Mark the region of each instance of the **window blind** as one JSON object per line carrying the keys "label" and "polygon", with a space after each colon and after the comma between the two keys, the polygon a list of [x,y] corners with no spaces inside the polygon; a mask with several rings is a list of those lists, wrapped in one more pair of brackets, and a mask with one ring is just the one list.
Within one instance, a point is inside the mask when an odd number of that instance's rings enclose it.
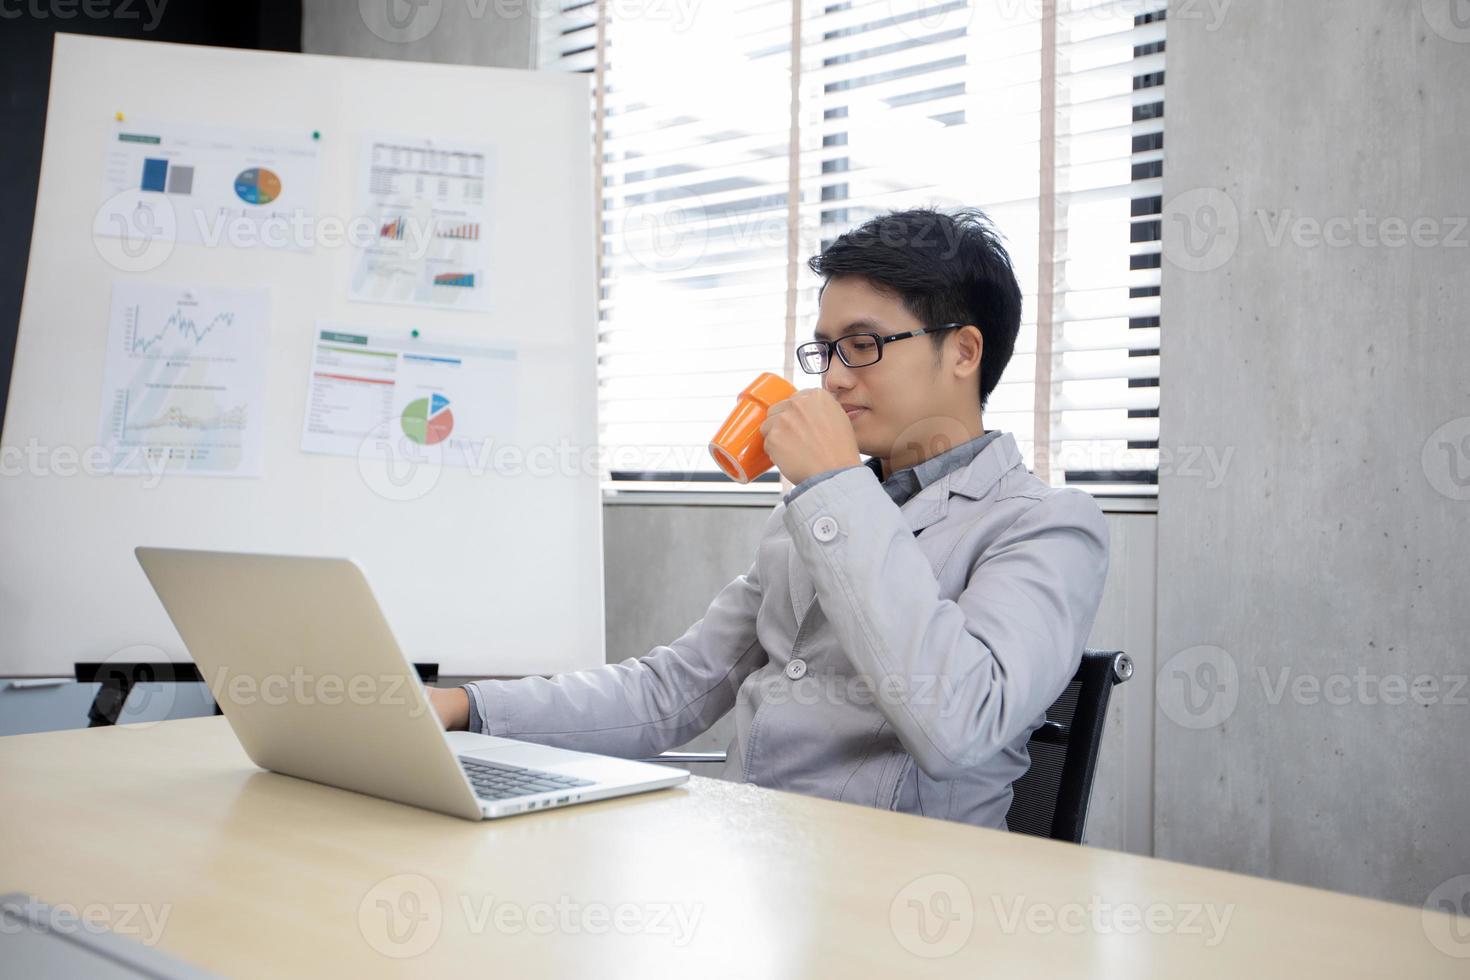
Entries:
{"label": "window blind", "polygon": [[1150,0],[1072,0],[1058,10],[1055,261],[1051,412],[1044,421],[1051,434],[1053,480],[1108,494],[1156,494],[1159,453],[1159,317],[1164,116],[1165,4]]}
{"label": "window blind", "polygon": [[[539,62],[548,69],[588,72],[596,77],[592,125],[600,137],[600,270],[598,324],[600,435],[608,487],[738,489],[716,470],[704,447],[740,389],[759,371],[788,372],[790,342],[810,337],[817,313],[818,284],[804,261],[843,231],[886,210],[919,205],[984,208],[1004,235],[1023,291],[1023,323],[1014,358],[987,406],[986,425],[1015,433],[1031,466],[1051,480],[1105,493],[1152,494],[1158,465],[1159,229],[1163,118],[1164,0],[995,0],[855,0],[823,4],[785,0],[740,0],[684,7],[567,1],[542,24]],[[1043,42],[1050,37],[1056,71],[1043,74]],[[1037,323],[1043,295],[1051,298],[1048,322]],[[801,387],[821,384],[798,370],[791,377]],[[1055,106],[1043,128],[1043,105]]]}

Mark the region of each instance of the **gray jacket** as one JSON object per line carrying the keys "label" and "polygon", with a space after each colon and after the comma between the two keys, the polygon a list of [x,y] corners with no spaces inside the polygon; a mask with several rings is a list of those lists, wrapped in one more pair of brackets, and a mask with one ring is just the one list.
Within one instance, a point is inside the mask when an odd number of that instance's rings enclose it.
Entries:
{"label": "gray jacket", "polygon": [[485,733],[626,757],[651,757],[696,737],[733,708],[737,727],[724,775],[763,786],[1004,829],[1013,783],[1029,766],[1027,740],[1076,671],[1099,604],[1107,569],[1108,535],[1100,508],[1084,491],[1049,487],[1027,472],[1011,435],[987,441],[974,459],[925,487],[899,508],[867,466],[838,471],[773,509],[750,570],[727,585],[684,636],[639,658],[559,676],[467,684]]}

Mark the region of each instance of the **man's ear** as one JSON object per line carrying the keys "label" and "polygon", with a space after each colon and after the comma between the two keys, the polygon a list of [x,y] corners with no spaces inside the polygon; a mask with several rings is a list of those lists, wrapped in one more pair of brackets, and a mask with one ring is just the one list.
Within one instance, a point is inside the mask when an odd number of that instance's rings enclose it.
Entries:
{"label": "man's ear", "polygon": [[968,325],[955,331],[951,343],[955,359],[955,369],[958,377],[966,379],[978,375],[980,371],[984,348],[984,337],[978,327]]}

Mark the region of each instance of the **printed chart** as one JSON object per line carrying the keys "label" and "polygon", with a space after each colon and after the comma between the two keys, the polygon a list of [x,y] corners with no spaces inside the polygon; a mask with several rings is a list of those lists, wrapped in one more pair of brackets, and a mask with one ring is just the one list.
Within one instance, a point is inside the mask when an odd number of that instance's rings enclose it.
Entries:
{"label": "printed chart", "polygon": [[193,288],[126,282],[113,286],[99,443],[108,449],[111,470],[115,473],[261,476],[265,404],[265,355],[268,324],[268,293],[265,289]]}
{"label": "printed chart", "polygon": [[375,241],[356,250],[350,293],[352,299],[450,309],[489,310],[490,300],[485,242],[481,232],[489,225],[488,204],[492,166],[491,151],[485,147],[383,138],[368,141],[363,148],[361,213],[369,214],[378,233]]}
{"label": "printed chart", "polygon": [[314,245],[310,231],[316,215],[318,142],[311,133],[253,131],[179,124],[149,125],[118,122],[110,135],[104,170],[102,203],[92,228],[96,236],[122,239],[155,237],[192,244],[254,246],[307,250]]}
{"label": "printed chart", "polygon": [[355,457],[373,451],[377,443],[388,439],[400,455],[413,459],[432,447],[437,460],[450,465],[470,467],[480,466],[485,447],[503,444],[513,436],[518,356],[513,349],[427,343],[412,337],[388,337],[348,325],[322,321],[318,328],[308,385],[302,451]]}

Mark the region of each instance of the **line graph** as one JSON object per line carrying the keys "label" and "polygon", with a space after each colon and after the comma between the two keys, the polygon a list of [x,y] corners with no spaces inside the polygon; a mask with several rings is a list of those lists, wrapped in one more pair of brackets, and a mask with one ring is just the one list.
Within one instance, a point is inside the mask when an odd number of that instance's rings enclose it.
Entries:
{"label": "line graph", "polygon": [[133,304],[125,314],[125,322],[129,337],[129,349],[134,353],[150,353],[174,333],[182,341],[192,340],[193,346],[198,347],[217,327],[229,327],[234,323],[235,315],[234,311],[221,312],[213,316],[203,328],[199,327],[198,322],[182,305],[178,306],[157,331],[146,337],[141,331],[142,309],[141,304]]}

